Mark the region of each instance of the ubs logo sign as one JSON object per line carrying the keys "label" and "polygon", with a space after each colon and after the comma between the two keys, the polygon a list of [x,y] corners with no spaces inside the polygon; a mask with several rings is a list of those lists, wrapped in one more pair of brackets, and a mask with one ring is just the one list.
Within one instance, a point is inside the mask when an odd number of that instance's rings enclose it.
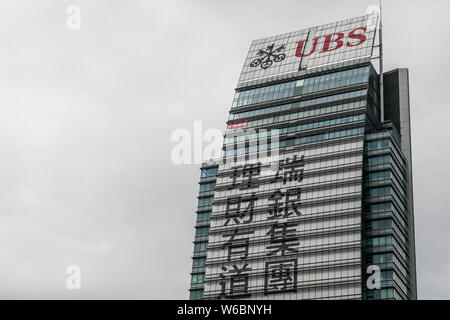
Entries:
{"label": "ubs logo sign", "polygon": [[[365,43],[368,38],[366,27],[360,27],[348,32],[339,32],[322,36],[315,37],[312,39],[308,40],[297,41],[297,47],[295,50],[295,57],[302,58],[310,56],[314,54],[321,55],[331,54],[331,52],[338,50],[342,51],[347,50],[354,50],[353,47],[357,47]],[[275,62],[281,62],[286,58],[286,54],[284,52],[286,48],[286,43],[277,47],[273,43],[265,48],[267,49],[260,49],[256,55],[256,58],[250,63],[250,67],[256,67],[260,66],[263,69],[267,69]],[[306,51],[306,44],[312,41],[310,48]]]}
{"label": "ubs logo sign", "polygon": [[250,65],[252,67],[256,67],[261,66],[262,69],[266,69],[270,67],[273,63],[274,62],[279,62],[285,59],[286,58],[286,54],[281,52],[285,51],[286,45],[282,45],[275,49],[275,44],[272,44],[268,46],[265,50],[261,49],[259,51],[257,54],[258,57],[251,62]]}
{"label": "ubs logo sign", "polygon": [[[322,50],[318,53],[321,54],[326,53],[343,48],[354,47],[358,46],[364,43],[367,39],[366,33],[367,29],[366,27],[361,27],[350,31],[347,37],[345,33],[340,32],[328,35],[324,37],[323,45]],[[304,47],[306,47],[306,40],[301,41],[296,43],[298,43],[295,56],[301,58],[306,57],[314,53],[316,50],[320,37],[315,37],[313,41],[312,47],[309,53],[304,53]]]}

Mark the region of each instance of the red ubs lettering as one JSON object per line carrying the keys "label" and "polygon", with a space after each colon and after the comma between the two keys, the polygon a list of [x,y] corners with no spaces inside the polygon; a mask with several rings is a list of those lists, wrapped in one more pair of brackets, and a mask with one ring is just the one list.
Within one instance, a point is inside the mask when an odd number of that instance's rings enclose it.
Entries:
{"label": "red ubs lettering", "polygon": [[[339,49],[344,46],[344,42],[346,47],[352,47],[359,46],[367,40],[367,36],[364,34],[367,30],[366,27],[360,27],[349,32],[348,37],[349,40],[345,43],[345,34],[340,32],[328,35],[324,37],[325,39],[322,49],[319,53],[324,53],[333,51]],[[321,37],[317,37],[312,40],[314,41],[310,52],[306,53],[304,51],[306,40],[298,42],[298,45],[296,51],[296,57],[306,57],[310,55],[315,52],[317,48],[318,42]]]}

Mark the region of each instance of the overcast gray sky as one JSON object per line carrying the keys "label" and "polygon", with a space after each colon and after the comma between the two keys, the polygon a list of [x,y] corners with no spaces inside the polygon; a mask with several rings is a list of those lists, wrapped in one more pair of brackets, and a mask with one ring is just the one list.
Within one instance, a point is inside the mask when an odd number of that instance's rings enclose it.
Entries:
{"label": "overcast gray sky", "polygon": [[[0,3],[0,298],[110,298],[183,299],[188,297],[196,201],[199,174],[198,165],[173,165],[169,153],[175,144],[170,139],[171,133],[178,128],[193,130],[194,120],[202,120],[204,129],[215,128],[224,129],[235,86],[251,40],[364,14],[369,5],[376,4],[377,0],[280,0],[276,1],[158,0],[52,0],[9,0]],[[410,77],[418,286],[419,299],[450,299],[450,246],[449,147],[450,93],[448,80],[450,49],[449,0],[384,1],[384,26],[385,68],[409,67]],[[73,264],[81,266],[82,286],[80,291],[66,289],[66,267]],[[81,31],[69,31],[66,25],[66,8],[73,3],[81,8]]]}

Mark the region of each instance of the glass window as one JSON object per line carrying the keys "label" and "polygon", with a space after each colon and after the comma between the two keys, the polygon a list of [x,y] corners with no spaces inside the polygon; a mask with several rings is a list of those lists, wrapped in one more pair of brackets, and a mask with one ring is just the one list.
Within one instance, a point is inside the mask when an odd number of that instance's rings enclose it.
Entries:
{"label": "glass window", "polygon": [[209,196],[211,197],[202,197],[198,199],[198,205],[199,207],[204,206],[208,206],[212,204],[213,202],[213,196]]}
{"label": "glass window", "polygon": [[202,299],[203,297],[204,290],[202,289],[198,289],[194,290],[191,290],[190,293],[190,298],[191,300],[195,300]]}
{"label": "glass window", "polygon": [[192,274],[191,283],[195,284],[198,283],[202,283],[204,280],[204,273],[200,273],[196,274]]}
{"label": "glass window", "polygon": [[202,192],[214,190],[215,186],[215,182],[212,183],[200,184],[200,192]]}
{"label": "glass window", "polygon": [[[232,108],[261,102],[265,102],[281,98],[297,95],[303,92],[310,93],[326,89],[334,88],[351,84],[368,82],[368,67],[362,67],[346,72],[340,72],[293,81],[247,90],[236,92],[233,102]],[[302,90],[293,90],[299,88]],[[360,76],[355,75],[360,74]]]}
{"label": "glass window", "polygon": [[215,176],[217,174],[218,168],[217,166],[216,168],[202,169],[201,170],[201,175],[202,179],[204,177],[208,177]]}
{"label": "glass window", "polygon": [[200,227],[196,228],[195,236],[203,236],[208,235],[209,231],[209,226],[205,227]]}
{"label": "glass window", "polygon": [[203,251],[205,251],[207,248],[208,242],[206,241],[202,242],[199,242],[194,244],[194,252]]}
{"label": "glass window", "polygon": [[197,214],[197,222],[203,221],[207,221],[210,220],[211,215],[211,211],[207,211],[209,212],[202,212]]}
{"label": "glass window", "polygon": [[196,267],[204,267],[206,262],[206,258],[202,257],[200,258],[194,258],[193,261],[193,265],[191,266]]}

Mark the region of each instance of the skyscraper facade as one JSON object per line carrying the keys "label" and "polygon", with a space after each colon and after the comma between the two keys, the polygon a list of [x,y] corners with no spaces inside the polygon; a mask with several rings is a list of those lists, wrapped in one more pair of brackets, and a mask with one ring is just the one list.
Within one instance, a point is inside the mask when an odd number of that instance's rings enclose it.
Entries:
{"label": "skyscraper facade", "polygon": [[253,41],[241,73],[227,124],[222,158],[202,165],[198,202],[190,294],[190,299],[416,299],[414,231],[408,79],[408,69],[399,69],[384,73],[384,91],[380,87],[380,77],[376,70],[378,13]]}

